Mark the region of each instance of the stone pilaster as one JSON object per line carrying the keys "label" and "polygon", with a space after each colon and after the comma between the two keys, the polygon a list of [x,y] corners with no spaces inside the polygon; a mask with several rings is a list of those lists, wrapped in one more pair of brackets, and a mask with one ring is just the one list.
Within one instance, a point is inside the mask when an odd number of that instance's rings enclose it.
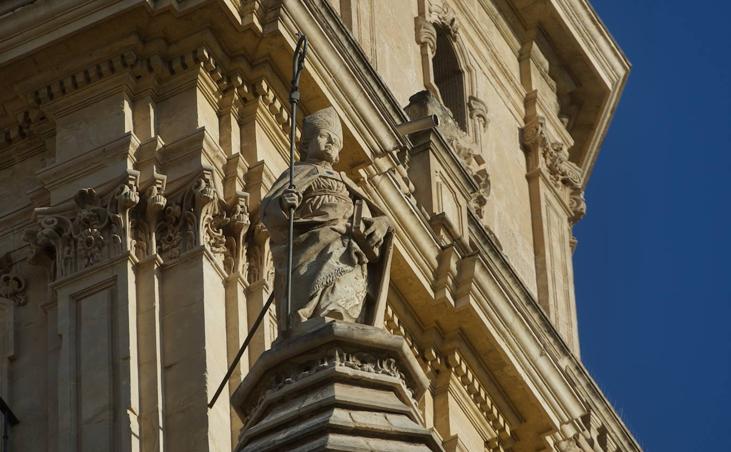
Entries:
{"label": "stone pilaster", "polygon": [[539,302],[563,338],[574,352],[578,354],[579,346],[574,287],[572,253],[575,242],[572,233],[572,225],[585,214],[585,204],[581,187],[581,173],[578,167],[569,160],[568,144],[553,137],[545,118],[537,113],[538,94],[534,91],[526,96],[526,125],[522,131],[522,140],[526,153],[528,182],[532,216],[533,237]]}

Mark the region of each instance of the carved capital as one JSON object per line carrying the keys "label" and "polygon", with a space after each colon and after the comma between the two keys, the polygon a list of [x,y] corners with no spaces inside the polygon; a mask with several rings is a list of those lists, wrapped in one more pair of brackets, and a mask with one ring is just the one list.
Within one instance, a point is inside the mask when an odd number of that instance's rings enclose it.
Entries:
{"label": "carved capital", "polygon": [[[174,261],[184,253],[200,246],[204,246],[217,258],[225,271],[229,274],[242,271],[245,264],[245,246],[244,238],[249,227],[248,194],[239,192],[230,206],[226,205],[216,187],[213,172],[205,168],[187,188],[163,202],[157,188],[151,188],[150,195],[153,202],[147,207],[159,212],[154,220],[156,252],[166,261]],[[155,213],[148,215],[148,222],[152,223]]]}
{"label": "carved capital", "polygon": [[248,250],[249,261],[247,278],[249,283],[252,284],[259,282],[263,282],[266,287],[270,289],[273,287],[274,275],[275,271],[274,267],[273,258],[269,244],[269,233],[263,223],[257,222],[252,229],[251,239],[252,243]]}
{"label": "carved capital", "polygon": [[137,189],[137,173],[132,173],[124,177],[124,182],[105,196],[101,198],[92,187],[80,190],[75,196],[71,208],[57,207],[36,209],[35,214],[37,225],[25,231],[24,240],[30,244],[32,253],[31,263],[50,263],[52,267],[52,274],[54,278],[64,277],[131,250],[135,247],[131,232],[131,221],[130,211],[139,203],[139,193]]}
{"label": "carved capital", "polygon": [[249,201],[249,197],[248,193],[238,192],[231,205],[228,209],[227,217],[228,221],[226,233],[229,235],[229,240],[233,238],[234,256],[233,268],[230,271],[241,274],[246,278],[248,274],[246,252],[247,248],[246,235],[250,226],[250,219],[248,205]]}
{"label": "carved capital", "polygon": [[157,248],[155,231],[159,220],[163,211],[167,204],[167,199],[163,194],[165,190],[166,182],[166,176],[155,173],[153,177],[153,183],[145,189],[140,203],[140,207],[132,219],[132,229],[134,236],[134,247],[135,255],[140,259],[154,254]]}

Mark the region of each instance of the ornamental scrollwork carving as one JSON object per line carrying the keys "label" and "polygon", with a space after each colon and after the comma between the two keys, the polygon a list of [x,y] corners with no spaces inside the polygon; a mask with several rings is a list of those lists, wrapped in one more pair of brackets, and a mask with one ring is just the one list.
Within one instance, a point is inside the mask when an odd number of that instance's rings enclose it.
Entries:
{"label": "ornamental scrollwork carving", "polygon": [[586,214],[586,204],[581,182],[581,169],[569,159],[569,153],[565,144],[557,141],[551,141],[546,134],[545,118],[538,116],[526,124],[522,131],[522,142],[529,153],[537,152],[540,157],[537,164],[544,168],[550,182],[564,195],[571,213],[569,219],[572,225],[577,222]]}
{"label": "ornamental scrollwork carving", "polygon": [[196,178],[190,186],[177,196],[167,200],[156,219],[155,234],[157,253],[166,261],[174,261],[187,251],[203,246],[215,257],[227,273],[241,272],[245,264],[246,246],[244,238],[249,226],[248,193],[238,193],[229,207],[221,198],[215,187],[212,171],[204,170],[200,176]]}
{"label": "ornamental scrollwork carving", "polygon": [[128,175],[123,183],[103,196],[98,195],[94,188],[86,188],[78,191],[73,200],[73,205],[41,208],[35,211],[37,225],[25,231],[24,239],[31,247],[31,263],[50,263],[54,280],[66,276],[128,252],[140,259],[157,254],[166,262],[176,261],[183,253],[203,246],[212,254],[227,274],[237,273],[246,275],[246,236],[249,226],[248,193],[236,193],[228,204],[219,196],[214,183],[212,171],[206,170],[187,187],[172,197],[165,195],[166,179],[164,175],[155,174],[151,183],[141,195],[138,189],[136,173]]}
{"label": "ornamental scrollwork carving", "polygon": [[43,208],[36,209],[35,214],[37,225],[25,231],[24,239],[31,247],[31,262],[39,263],[44,261],[51,264],[53,278],[60,278],[77,272],[101,262],[106,259],[117,256],[134,248],[134,239],[131,230],[131,211],[140,201],[136,174],[129,174],[123,183],[102,198],[92,187],[79,190],[73,199],[73,205],[70,210],[64,206]]}
{"label": "ornamental scrollwork carving", "polygon": [[21,306],[26,304],[27,300],[25,296],[25,292],[26,284],[25,279],[20,276],[14,271],[12,257],[11,259],[10,253],[7,253],[0,258],[0,298],[5,298],[14,302],[16,306]]}
{"label": "ornamental scrollwork carving", "polygon": [[426,45],[429,51],[429,54],[433,57],[436,50],[437,34],[436,30],[433,24],[421,16],[415,19],[416,35],[416,42],[421,45]]}
{"label": "ornamental scrollwork carving", "polygon": [[583,192],[579,187],[575,187],[577,188],[572,189],[569,200],[569,207],[572,213],[569,219],[572,224],[575,224],[579,221],[585,216],[587,207]]}
{"label": "ornamental scrollwork carving", "polygon": [[156,228],[161,215],[167,204],[167,199],[164,194],[166,183],[166,176],[155,174],[153,182],[145,191],[140,204],[140,208],[132,221],[132,230],[135,235],[135,254],[139,260],[154,254],[157,248]]}
{"label": "ornamental scrollwork carving", "polygon": [[263,223],[257,222],[252,228],[251,234],[252,236],[252,243],[248,250],[248,269],[247,278],[250,285],[261,281],[265,284],[267,288],[272,288],[274,280],[274,267],[273,258],[269,244],[269,234]]}
{"label": "ornamental scrollwork carving", "polygon": [[258,388],[256,401],[245,410],[244,415],[248,420],[261,407],[266,396],[310,376],[331,369],[349,369],[370,374],[383,375],[394,378],[406,389],[414,404],[418,403],[414,400],[414,391],[404,372],[402,371],[395,358],[383,354],[349,351],[339,348],[332,348],[323,352],[321,356],[299,363],[291,363],[275,373]]}
{"label": "ornamental scrollwork carving", "polygon": [[474,96],[469,96],[467,104],[470,118],[476,120],[481,130],[485,130],[489,123],[488,110],[486,105],[483,101],[478,98]]}
{"label": "ornamental scrollwork carving", "polygon": [[438,24],[445,27],[448,31],[453,40],[459,32],[459,25],[454,12],[446,1],[432,1],[429,5],[427,18],[430,22]]}

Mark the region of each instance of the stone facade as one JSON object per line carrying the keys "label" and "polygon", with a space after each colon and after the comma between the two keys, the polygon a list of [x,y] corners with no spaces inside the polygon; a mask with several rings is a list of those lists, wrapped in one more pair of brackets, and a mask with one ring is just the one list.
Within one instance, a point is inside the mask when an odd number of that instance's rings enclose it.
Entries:
{"label": "stone facade", "polygon": [[[397,422],[423,443],[449,451],[632,451],[640,448],[580,362],[571,254],[576,244],[571,228],[586,212],[583,192],[630,67],[586,0],[155,0],[11,0],[0,6],[0,185],[0,391],[21,421],[10,433],[13,451],[228,451],[240,445],[241,417],[227,396],[209,410],[207,404],[272,289],[274,272],[268,233],[259,220],[260,201],[288,164],[289,107],[287,99],[296,32],[305,32],[310,43],[301,89],[304,115],[332,105],[343,123],[344,146],[338,167],[394,221],[394,247],[384,327],[405,344],[393,362],[365,362],[399,379],[398,362],[420,381],[413,400],[385,390],[377,393],[404,413]],[[277,336],[276,312],[270,311],[227,387],[231,396]],[[439,117],[438,127],[403,135],[398,126],[428,114]],[[332,368],[353,366],[359,352],[335,347]],[[310,443],[315,447],[343,447],[348,438],[339,434]],[[356,443],[376,449],[397,437]],[[381,429],[390,418],[363,415]]]}

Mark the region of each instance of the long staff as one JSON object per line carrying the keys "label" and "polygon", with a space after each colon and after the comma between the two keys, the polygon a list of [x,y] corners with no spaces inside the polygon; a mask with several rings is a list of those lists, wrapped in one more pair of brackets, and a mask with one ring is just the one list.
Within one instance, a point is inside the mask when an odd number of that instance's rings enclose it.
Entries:
{"label": "long staff", "polygon": [[[307,38],[302,34],[298,34],[299,37],[293,58],[293,75],[289,100],[292,106],[292,113],[290,121],[290,155],[289,178],[289,189],[295,189],[293,182],[294,174],[293,166],[294,160],[296,117],[297,106],[300,100],[299,87],[300,76],[303,69],[307,45]],[[248,333],[241,347],[234,358],[217,390],[208,405],[209,410],[214,405],[234,371],[274,299],[273,290],[267,301],[262,308],[257,318]],[[289,209],[289,234],[288,249],[287,284],[286,305],[284,311],[278,314],[285,316],[285,331],[289,329],[289,321],[291,286],[293,228],[294,208]]]}
{"label": "long staff", "polygon": [[[299,34],[299,38],[295,51],[293,59],[293,73],[289,98],[291,106],[290,137],[289,188],[291,190],[295,189],[294,182],[294,164],[296,120],[297,109],[300,98],[299,86],[300,76],[303,69],[306,55],[308,41],[304,34]],[[291,206],[288,213],[289,225],[287,270],[286,279],[286,299],[283,311],[280,315],[285,314],[283,334],[289,330],[290,323],[291,301],[291,286],[293,258],[294,220],[294,213],[295,207]]]}

